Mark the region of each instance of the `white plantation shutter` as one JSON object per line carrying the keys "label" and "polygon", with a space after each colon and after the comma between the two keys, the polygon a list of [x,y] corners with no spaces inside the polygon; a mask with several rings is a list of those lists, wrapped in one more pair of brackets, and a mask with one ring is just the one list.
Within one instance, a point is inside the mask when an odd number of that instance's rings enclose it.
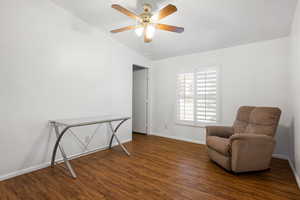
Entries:
{"label": "white plantation shutter", "polygon": [[197,70],[193,72],[187,73],[182,73],[177,75],[177,121],[180,123],[185,123],[193,125],[197,125],[207,123],[216,123],[218,120],[218,103],[217,84],[218,74],[216,68],[210,68],[208,69],[203,69]]}
{"label": "white plantation shutter", "polygon": [[194,121],[194,73],[183,73],[178,75],[177,80],[177,87],[178,91],[177,106],[178,109],[177,116],[181,121],[190,121],[190,122]]}
{"label": "white plantation shutter", "polygon": [[196,101],[195,105],[196,109],[196,122],[203,123],[213,123],[217,122],[217,72],[214,68],[209,70],[201,71],[196,72],[196,96],[195,101]]}

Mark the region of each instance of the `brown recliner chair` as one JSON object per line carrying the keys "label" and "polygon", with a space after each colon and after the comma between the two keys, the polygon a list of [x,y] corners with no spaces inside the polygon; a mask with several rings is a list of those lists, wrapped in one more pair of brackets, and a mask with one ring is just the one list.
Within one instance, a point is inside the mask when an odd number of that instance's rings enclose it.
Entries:
{"label": "brown recliner chair", "polygon": [[252,107],[244,106],[239,108],[233,127],[211,126],[206,127],[206,141],[209,157],[214,161],[226,169],[237,173],[241,172],[258,171],[268,169],[269,167],[275,145],[274,135],[275,135],[281,113],[280,108],[264,107]]}

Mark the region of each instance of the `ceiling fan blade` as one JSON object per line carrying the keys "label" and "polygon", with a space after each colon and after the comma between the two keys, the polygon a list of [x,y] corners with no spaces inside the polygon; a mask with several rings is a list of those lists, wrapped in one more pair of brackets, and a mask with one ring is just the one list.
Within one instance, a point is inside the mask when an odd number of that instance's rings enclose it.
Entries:
{"label": "ceiling fan blade", "polygon": [[162,24],[156,24],[156,28],[162,30],[169,31],[173,32],[180,33],[184,32],[184,28],[183,27],[179,27],[170,25]]}
{"label": "ceiling fan blade", "polygon": [[117,4],[113,4],[112,7],[113,8],[126,15],[130,17],[131,18],[135,19],[136,20],[140,20],[140,17],[134,13],[123,7]]}
{"label": "ceiling fan blade", "polygon": [[171,4],[168,5],[160,10],[158,14],[157,20],[160,20],[168,16],[177,11],[177,10],[176,6],[175,6]]}
{"label": "ceiling fan blade", "polygon": [[111,33],[117,33],[130,30],[135,29],[140,27],[137,25],[130,25],[132,26],[128,26],[113,30],[111,30]]}

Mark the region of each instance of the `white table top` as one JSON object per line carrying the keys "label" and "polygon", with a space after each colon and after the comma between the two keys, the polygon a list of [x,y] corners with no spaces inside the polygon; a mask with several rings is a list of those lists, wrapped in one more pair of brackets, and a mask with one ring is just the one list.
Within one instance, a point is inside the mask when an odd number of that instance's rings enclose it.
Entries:
{"label": "white table top", "polygon": [[80,118],[66,119],[50,120],[51,123],[55,123],[60,126],[78,126],[94,124],[110,122],[116,121],[120,121],[130,119],[130,117],[122,116],[103,115],[103,116],[86,117]]}

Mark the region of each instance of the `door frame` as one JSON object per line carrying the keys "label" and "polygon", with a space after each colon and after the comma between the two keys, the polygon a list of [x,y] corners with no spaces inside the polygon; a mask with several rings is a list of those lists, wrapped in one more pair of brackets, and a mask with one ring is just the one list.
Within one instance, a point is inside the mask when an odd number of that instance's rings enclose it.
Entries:
{"label": "door frame", "polygon": [[[140,70],[146,70],[146,91],[147,89],[146,96],[146,135],[150,135],[150,121],[151,117],[150,112],[150,71],[149,67],[141,66],[142,65],[133,64],[132,67],[132,101],[133,99],[133,76],[134,68],[140,68]],[[133,126],[133,118],[132,120],[132,128]],[[132,107],[132,112],[133,110],[133,105]],[[143,134],[145,133],[140,133]],[[132,113],[133,115],[133,112]],[[133,132],[133,129],[132,130]]]}

